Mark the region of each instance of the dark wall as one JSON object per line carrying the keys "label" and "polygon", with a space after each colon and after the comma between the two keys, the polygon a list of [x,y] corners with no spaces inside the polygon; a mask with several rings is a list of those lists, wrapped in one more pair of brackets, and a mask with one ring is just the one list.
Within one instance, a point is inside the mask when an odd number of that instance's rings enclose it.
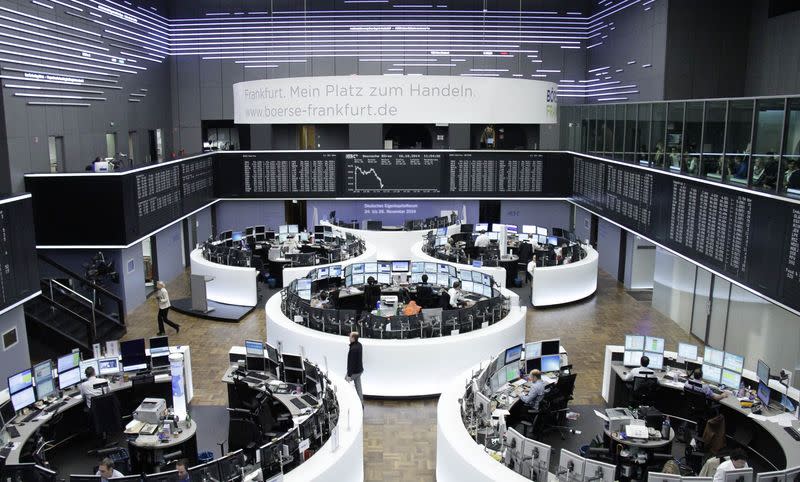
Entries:
{"label": "dark wall", "polygon": [[6,380],[9,376],[31,367],[31,362],[29,352],[27,331],[23,307],[19,306],[1,315],[0,316],[0,333],[5,333],[16,328],[18,342],[7,350],[2,350],[2,346],[0,346],[0,376],[0,380]]}
{"label": "dark wall", "polygon": [[[748,49],[750,2],[732,2],[725,0],[707,0],[700,2],[688,0],[671,0],[669,4],[666,50],[667,54],[664,85],[664,99],[676,99],[732,97],[745,95],[746,53]],[[767,2],[754,2],[766,5]]]}
{"label": "dark wall", "polygon": [[768,1],[753,1],[750,13],[750,23],[749,46],[746,52],[746,60],[747,66],[745,82],[745,95],[754,96],[793,94],[800,92],[800,31],[800,11],[768,18]]}

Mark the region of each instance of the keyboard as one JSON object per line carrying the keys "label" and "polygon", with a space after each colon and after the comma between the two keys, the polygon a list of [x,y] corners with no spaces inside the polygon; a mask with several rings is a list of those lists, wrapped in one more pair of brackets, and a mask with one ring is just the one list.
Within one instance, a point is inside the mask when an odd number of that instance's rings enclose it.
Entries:
{"label": "keyboard", "polygon": [[800,441],[800,432],[798,432],[795,428],[791,427],[784,427],[785,431],[793,438],[797,441]]}
{"label": "keyboard", "polygon": [[306,394],[301,397],[308,405],[315,405],[317,404],[317,400],[313,397],[310,395]]}
{"label": "keyboard", "polygon": [[248,383],[250,384],[259,385],[263,384],[264,380],[258,379],[260,378],[255,378],[250,376],[246,376],[243,380]]}
{"label": "keyboard", "polygon": [[299,409],[304,409],[306,408],[306,404],[304,402],[297,398],[293,398],[289,401]]}
{"label": "keyboard", "polygon": [[247,376],[249,377],[256,378],[262,380],[268,380],[269,376],[265,374],[258,372],[248,372]]}
{"label": "keyboard", "polygon": [[44,409],[44,412],[49,413],[51,413],[59,409],[67,404],[67,401],[59,401],[59,402],[51,404]]}
{"label": "keyboard", "polygon": [[40,412],[38,411],[33,411],[21,420],[21,422],[29,422],[40,415]]}
{"label": "keyboard", "polygon": [[15,426],[7,425],[5,429],[11,438],[16,438],[20,436],[20,434],[16,428]]}

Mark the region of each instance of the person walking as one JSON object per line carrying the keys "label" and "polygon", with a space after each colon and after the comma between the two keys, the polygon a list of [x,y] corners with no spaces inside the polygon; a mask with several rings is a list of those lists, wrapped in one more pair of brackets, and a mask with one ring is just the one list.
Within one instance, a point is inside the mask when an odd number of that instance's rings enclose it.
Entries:
{"label": "person walking", "polygon": [[363,406],[363,396],[361,382],[361,375],[363,374],[362,351],[362,346],[359,341],[359,334],[356,332],[351,332],[349,338],[350,343],[347,360],[347,371],[346,380],[354,383],[358,395]]}
{"label": "person walking", "polygon": [[159,309],[157,318],[159,330],[157,334],[159,336],[165,335],[165,329],[164,325],[165,323],[175,329],[178,334],[180,330],[180,325],[171,321],[167,317],[168,313],[171,306],[168,292],[163,281],[158,281],[156,294]]}

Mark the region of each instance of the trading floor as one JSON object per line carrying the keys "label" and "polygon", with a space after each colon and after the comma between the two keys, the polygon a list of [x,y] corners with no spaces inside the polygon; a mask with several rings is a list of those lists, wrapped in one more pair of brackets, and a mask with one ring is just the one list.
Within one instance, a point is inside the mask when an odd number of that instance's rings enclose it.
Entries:
{"label": "trading floor", "polygon": [[[600,270],[596,295],[582,301],[561,307],[538,309],[528,308],[526,340],[557,338],[576,355],[569,358],[579,376],[571,406],[602,405],[601,386],[605,346],[616,344],[625,333],[644,333],[664,338],[668,345],[675,346],[679,342],[703,343],[692,337],[672,321],[653,309],[649,300],[639,301],[611,276]],[[420,481],[434,480],[436,461],[436,398],[399,400],[366,399],[364,418],[364,480],[387,480]],[[244,339],[266,339],[264,309],[256,309],[233,328],[230,324],[192,318],[173,312],[169,316],[182,326],[180,334],[169,333],[173,344],[191,344],[195,393],[192,405],[227,405],[226,387],[220,381],[227,366],[219,365],[219,360],[227,356],[228,348]],[[153,297],[129,317],[126,340],[152,336],[156,330],[157,303]],[[189,294],[188,272],[168,287],[173,297],[178,298]],[[570,435],[575,450],[595,434]]]}

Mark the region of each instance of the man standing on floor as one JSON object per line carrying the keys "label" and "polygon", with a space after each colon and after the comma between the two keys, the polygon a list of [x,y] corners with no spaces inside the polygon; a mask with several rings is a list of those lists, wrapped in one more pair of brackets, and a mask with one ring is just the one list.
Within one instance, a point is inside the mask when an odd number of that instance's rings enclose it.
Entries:
{"label": "man standing on floor", "polygon": [[356,332],[351,332],[349,338],[350,342],[347,360],[347,372],[346,381],[353,381],[356,390],[363,406],[363,396],[361,382],[360,378],[363,372],[362,353],[362,346],[359,341],[359,334]]}
{"label": "man standing on floor", "polygon": [[165,323],[175,329],[178,334],[181,326],[167,319],[167,316],[171,305],[168,292],[163,281],[158,281],[157,286],[156,299],[157,297],[159,307],[157,319],[158,323],[158,331],[157,335],[161,336],[165,335],[165,329],[164,325]]}

